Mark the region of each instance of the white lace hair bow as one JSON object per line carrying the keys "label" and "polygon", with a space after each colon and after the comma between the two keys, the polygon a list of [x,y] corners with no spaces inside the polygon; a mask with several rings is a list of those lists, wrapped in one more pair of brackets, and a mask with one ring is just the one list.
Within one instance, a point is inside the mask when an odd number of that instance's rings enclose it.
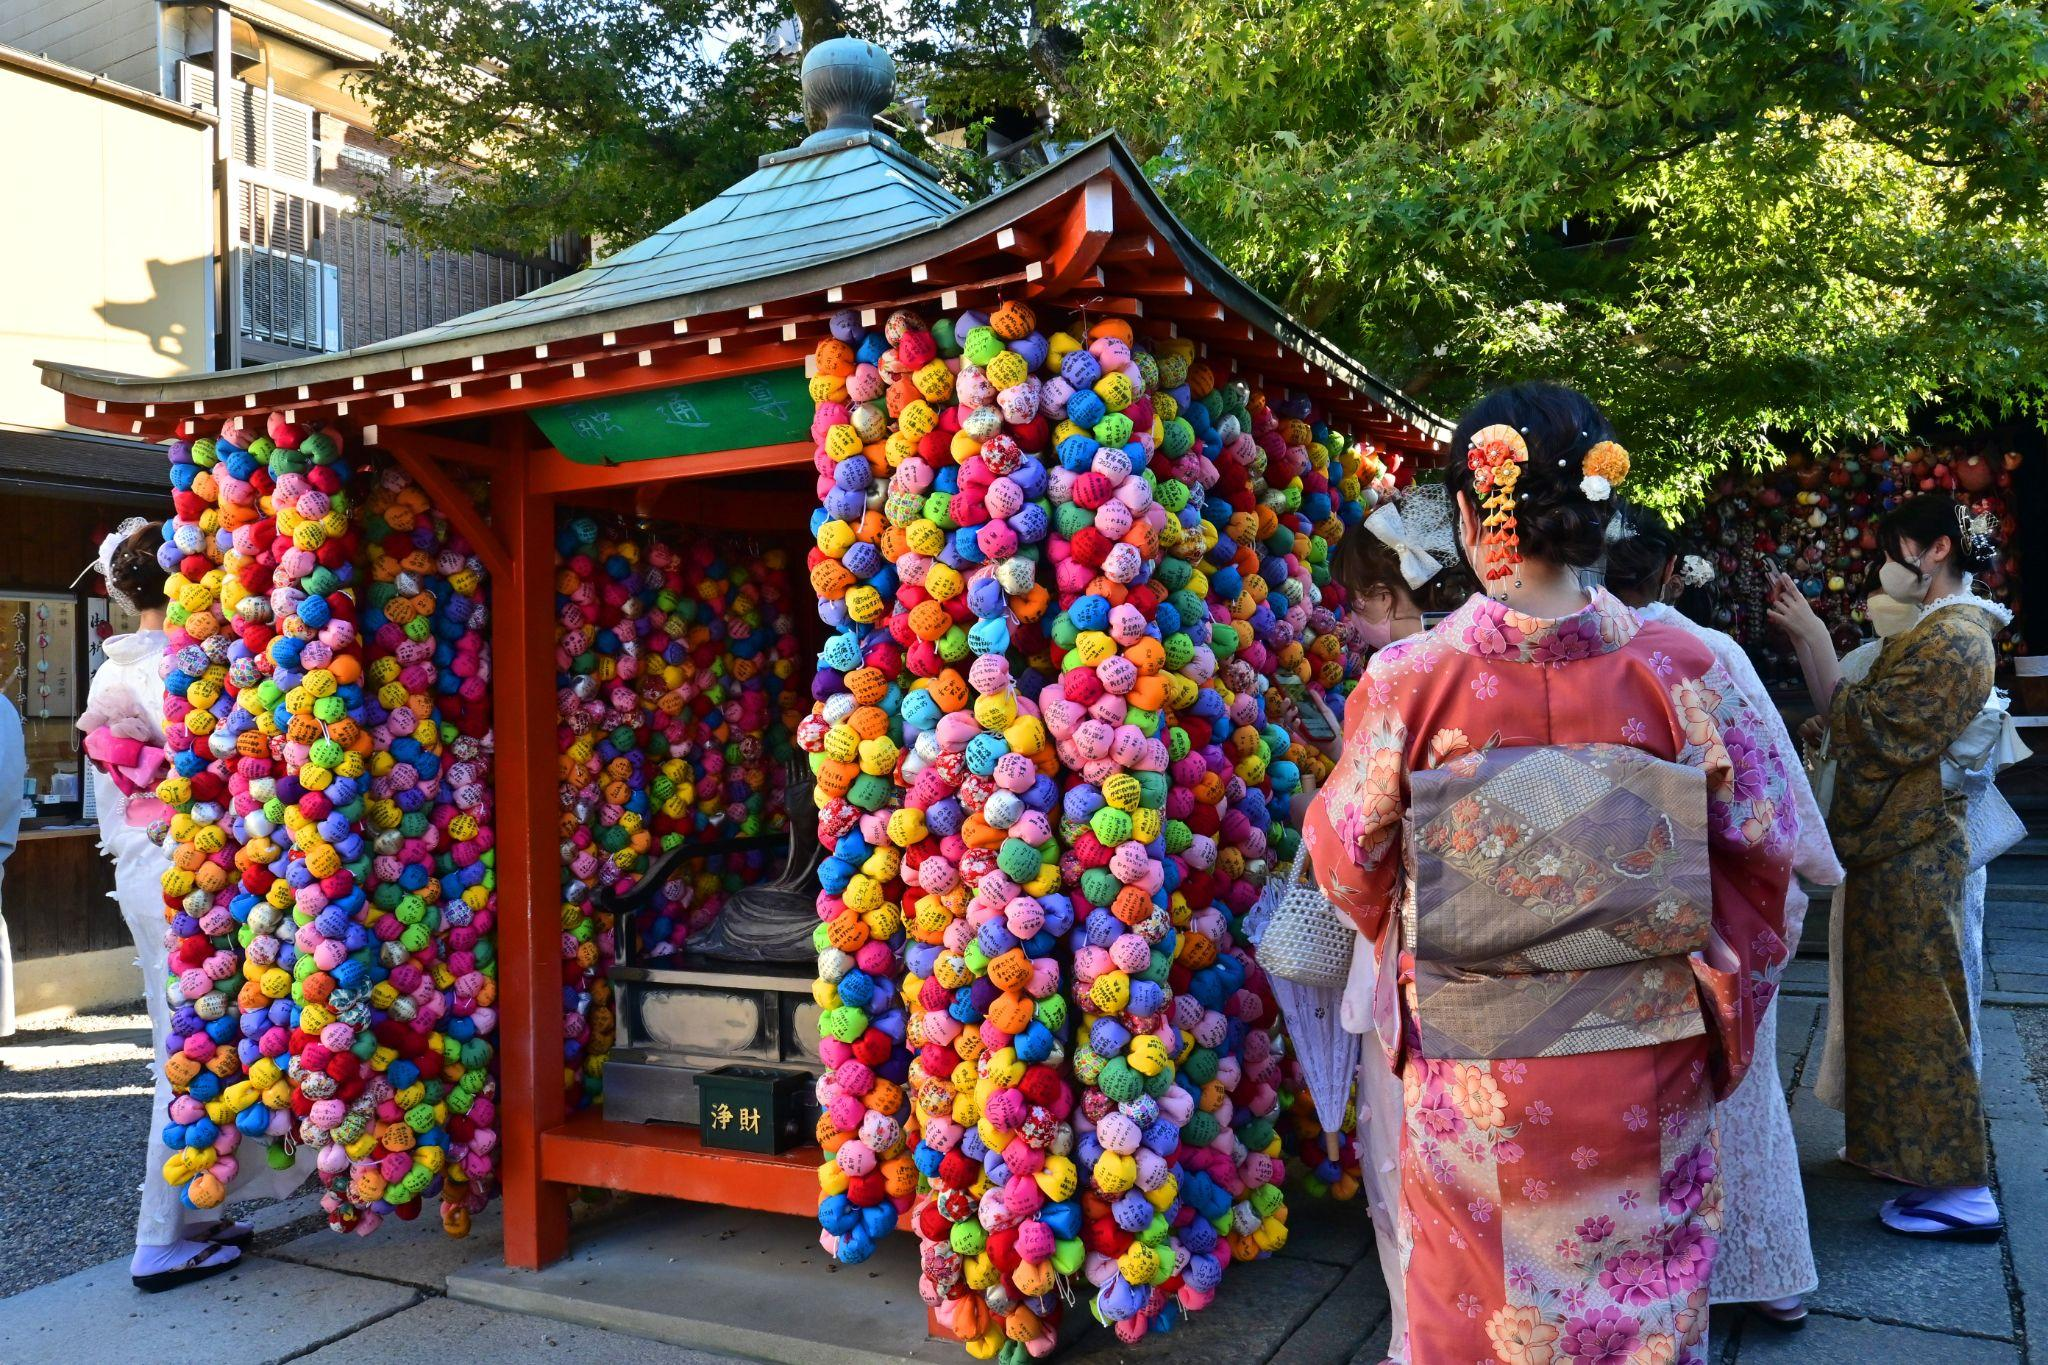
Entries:
{"label": "white lace hair bow", "polygon": [[96,558],[85,567],[73,580],[73,587],[89,573],[98,573],[107,580],[107,587],[110,600],[131,614],[137,612],[137,607],[113,581],[111,575],[112,557],[137,531],[151,524],[148,518],[133,516],[125,519],[100,542]]}
{"label": "white lace hair bow", "polygon": [[1441,570],[1442,565],[1439,559],[1418,543],[1419,537],[1412,534],[1404,524],[1400,508],[1391,501],[1374,510],[1365,520],[1364,527],[1398,555],[1402,575],[1411,590],[1418,590]]}

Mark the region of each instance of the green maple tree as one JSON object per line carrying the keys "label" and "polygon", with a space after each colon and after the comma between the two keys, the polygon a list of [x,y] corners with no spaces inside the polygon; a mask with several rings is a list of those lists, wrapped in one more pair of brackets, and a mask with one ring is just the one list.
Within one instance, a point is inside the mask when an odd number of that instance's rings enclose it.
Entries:
{"label": "green maple tree", "polygon": [[[370,201],[427,248],[541,253],[557,235],[587,236],[614,248],[656,230],[754,171],[759,155],[791,147],[804,133],[798,73],[799,54],[827,38],[850,34],[885,43],[897,59],[900,102],[884,119],[914,151],[938,163],[955,190],[978,198],[1007,174],[987,153],[984,130],[1000,124],[1015,132],[1041,121],[1039,91],[1053,54],[1033,13],[987,0],[914,0],[882,10],[856,9],[828,0],[418,0],[392,10],[393,47],[382,60],[353,79],[381,134],[397,146],[394,176]],[[956,131],[942,143],[925,136],[926,127]]]}
{"label": "green maple tree", "polygon": [[1116,125],[1134,143],[1177,212],[1251,280],[1424,399],[1450,413],[1498,381],[1543,376],[1580,386],[1607,405],[1639,460],[1634,492],[1669,506],[1696,498],[1717,466],[1773,458],[1785,446],[1897,430],[1932,403],[1969,415],[2036,409],[2048,367],[2048,239],[2042,228],[2044,166],[2048,168],[2048,23],[2039,4],[1920,0],[1097,0],[1079,12],[1087,50],[1063,84],[1062,116],[1079,132]]}

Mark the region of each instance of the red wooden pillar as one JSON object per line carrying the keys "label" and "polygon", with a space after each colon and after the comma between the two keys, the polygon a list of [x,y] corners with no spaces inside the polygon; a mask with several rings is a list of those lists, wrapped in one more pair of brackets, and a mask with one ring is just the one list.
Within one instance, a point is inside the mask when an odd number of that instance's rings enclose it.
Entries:
{"label": "red wooden pillar", "polygon": [[510,557],[510,572],[493,587],[493,692],[497,754],[501,1130],[505,1260],[514,1267],[536,1269],[562,1257],[568,1246],[567,1188],[543,1181],[541,1138],[566,1118],[557,837],[558,807],[553,654],[554,505],[550,495],[532,490],[525,418],[516,415],[498,420],[495,443],[505,458],[491,475],[493,524]]}

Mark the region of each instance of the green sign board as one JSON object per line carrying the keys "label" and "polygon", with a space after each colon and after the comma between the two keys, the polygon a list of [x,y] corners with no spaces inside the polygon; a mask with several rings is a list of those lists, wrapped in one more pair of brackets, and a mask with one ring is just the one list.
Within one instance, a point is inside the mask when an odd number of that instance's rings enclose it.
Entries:
{"label": "green sign board", "polygon": [[531,415],[554,446],[572,461],[584,464],[612,464],[780,444],[808,439],[813,408],[806,378],[800,367],[544,407]]}

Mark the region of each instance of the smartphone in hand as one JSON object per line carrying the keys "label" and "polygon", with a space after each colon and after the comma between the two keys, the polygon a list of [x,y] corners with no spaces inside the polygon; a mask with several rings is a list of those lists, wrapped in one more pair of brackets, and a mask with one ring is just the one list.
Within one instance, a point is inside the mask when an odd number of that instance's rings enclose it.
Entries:
{"label": "smartphone in hand", "polygon": [[1281,679],[1280,685],[1294,702],[1302,733],[1312,741],[1319,744],[1326,743],[1339,737],[1330,724],[1322,707],[1317,706],[1308,694],[1305,685],[1295,679]]}

